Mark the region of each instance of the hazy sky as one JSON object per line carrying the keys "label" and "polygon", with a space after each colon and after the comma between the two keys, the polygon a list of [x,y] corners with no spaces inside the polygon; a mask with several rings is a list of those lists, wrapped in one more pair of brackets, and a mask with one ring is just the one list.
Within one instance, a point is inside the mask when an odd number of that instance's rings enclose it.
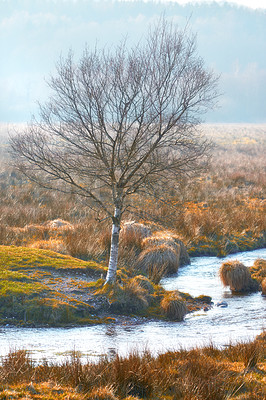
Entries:
{"label": "hazy sky", "polygon": [[223,93],[218,110],[209,113],[206,118],[207,122],[266,122],[266,0],[235,0],[228,3],[221,1],[212,2],[207,0],[189,2],[185,0],[158,1],[144,0],[109,1],[105,0],[0,0],[0,49],[1,53],[0,74],[0,121],[7,122],[27,121],[37,110],[36,101],[45,101],[48,95],[48,90],[44,79],[54,72],[56,62],[61,54],[65,55],[70,47],[79,57],[85,45],[94,45],[96,41],[101,45],[115,45],[123,36],[128,35],[130,41],[138,40],[146,31],[148,26],[163,14],[181,27],[185,25],[189,19],[192,31],[197,33],[198,52],[204,58],[206,66],[221,74],[221,89]]}
{"label": "hazy sky", "polygon": [[[266,9],[266,0],[228,0],[228,2],[229,2],[236,5],[245,6],[254,9],[263,8],[261,9]],[[160,0],[163,2],[170,2],[177,3],[183,5],[185,5],[189,3],[195,3],[193,4],[200,3],[209,3],[212,1],[208,0]],[[225,0],[216,0],[216,3],[222,4],[225,3]],[[136,0],[120,0],[130,2],[134,1]],[[143,0],[146,1],[148,0]]]}

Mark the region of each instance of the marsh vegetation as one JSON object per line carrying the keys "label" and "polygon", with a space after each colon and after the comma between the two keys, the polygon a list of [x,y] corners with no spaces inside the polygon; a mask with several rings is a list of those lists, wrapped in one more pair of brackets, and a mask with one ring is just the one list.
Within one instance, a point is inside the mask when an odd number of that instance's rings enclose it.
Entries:
{"label": "marsh vegetation", "polygon": [[265,396],[265,333],[252,342],[230,345],[223,349],[219,349],[212,345],[200,349],[172,351],[156,356],[147,351],[142,354],[134,352],[125,357],[117,355],[112,358],[103,357],[98,363],[81,363],[78,352],[73,352],[69,360],[61,363],[52,363],[47,360],[37,366],[25,350],[10,353],[2,359],[0,367],[0,399],[14,398],[43,399],[102,400],[138,399],[199,400],[223,400],[227,399],[236,400],[263,400]]}
{"label": "marsh vegetation", "polygon": [[[98,315],[104,312],[136,313],[140,315],[181,319],[185,311],[195,310],[199,305],[194,299],[177,291],[168,295],[159,284],[165,274],[175,273],[180,266],[189,263],[189,256],[208,255],[222,256],[231,253],[265,247],[265,161],[264,157],[265,139],[265,126],[218,125],[214,126],[203,126],[204,134],[214,142],[213,154],[209,169],[197,176],[193,180],[184,178],[180,185],[173,181],[171,191],[163,193],[152,201],[143,194],[133,196],[121,230],[118,272],[118,282],[115,288],[111,287],[102,288],[106,271],[110,246],[109,222],[98,213],[90,210],[85,203],[73,194],[67,195],[42,189],[11,168],[7,152],[3,151],[0,179],[1,190],[0,215],[1,272],[1,317],[6,321],[12,318],[21,323],[41,322],[51,324],[78,323],[89,323],[104,321],[107,315]],[[6,148],[6,132],[2,126],[1,136],[2,150]],[[260,277],[259,282],[262,291],[265,285]],[[176,309],[179,304],[180,312]]]}
{"label": "marsh vegetation", "polygon": [[[110,240],[108,221],[86,207],[74,194],[65,195],[41,189],[17,173],[10,164],[7,152],[6,130],[2,125],[1,139],[0,206],[0,256],[1,322],[25,325],[40,324],[53,325],[111,323],[113,316],[119,313],[180,321],[187,312],[204,306],[211,300],[207,296],[202,300],[176,290],[168,291],[160,287],[160,281],[167,273],[177,271],[180,266],[189,262],[189,256],[202,255],[216,255],[221,257],[234,252],[265,247],[265,126],[203,126],[205,134],[214,141],[213,156],[209,169],[192,180],[184,178],[178,186],[174,181],[171,189],[159,200],[146,198],[145,193],[134,196],[124,220],[129,222],[122,227],[117,286],[104,285]],[[250,343],[231,345],[222,350],[211,345],[201,349],[173,351],[157,356],[148,352],[144,354],[133,353],[126,356],[117,355],[112,359],[104,358],[97,363],[82,363],[77,352],[67,361],[57,364],[48,360],[36,365],[25,349],[10,353],[2,358],[0,369],[0,398],[71,399],[170,399],[208,399],[263,400],[265,393],[265,336]],[[259,260],[247,271],[242,267],[241,282],[250,282],[250,276],[256,280],[265,295],[265,260]],[[153,260],[161,260],[160,266]]]}
{"label": "marsh vegetation", "polygon": [[[169,232],[180,238],[185,244],[190,255],[216,255],[221,256],[239,251],[249,250],[265,246],[265,159],[264,155],[265,143],[265,125],[220,125],[214,126],[208,125],[203,127],[205,135],[215,143],[212,153],[212,160],[208,170],[191,180],[184,178],[180,184],[173,181],[171,191],[163,192],[163,198],[150,200],[144,194],[134,196],[124,220],[140,222],[152,227],[153,233]],[[102,215],[94,213],[73,195],[66,195],[41,189],[13,170],[9,165],[10,161],[5,164],[7,149],[2,158],[0,179],[1,193],[0,242],[4,245],[19,245],[50,249],[84,259],[100,259],[106,262],[110,245],[109,220],[102,220]],[[131,244],[129,234],[126,240],[121,239],[120,267],[133,244],[136,251],[140,250],[142,237],[133,237]],[[71,224],[58,229],[50,229],[46,222],[61,218]]]}

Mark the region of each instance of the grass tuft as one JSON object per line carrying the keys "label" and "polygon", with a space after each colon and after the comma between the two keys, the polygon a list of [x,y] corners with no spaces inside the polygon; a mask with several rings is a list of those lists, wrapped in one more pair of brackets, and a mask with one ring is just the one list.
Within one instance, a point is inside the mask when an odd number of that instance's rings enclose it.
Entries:
{"label": "grass tuft", "polygon": [[262,282],[266,277],[266,260],[262,259],[256,259],[254,263],[250,270],[252,278],[257,280],[258,282],[262,283]]}
{"label": "grass tuft", "polygon": [[233,292],[246,292],[257,291],[259,287],[258,283],[252,279],[250,273],[249,268],[245,267],[243,264],[236,260],[234,261],[229,261],[222,264],[220,268],[219,273],[221,279],[224,286],[229,286]]}
{"label": "grass tuft", "polygon": [[265,295],[266,295],[266,278],[264,278],[261,284],[262,290],[262,294]]}
{"label": "grass tuft", "polygon": [[161,308],[163,312],[167,317],[168,319],[178,321],[182,321],[187,313],[188,311],[185,302],[180,296],[178,293],[173,291],[174,292],[167,292],[164,296],[161,302]]}
{"label": "grass tuft", "polygon": [[104,387],[100,387],[91,391],[88,395],[87,394],[86,400],[117,400],[118,398],[116,397],[113,389],[112,386],[106,386]]}
{"label": "grass tuft", "polygon": [[170,246],[163,244],[145,248],[140,254],[136,262],[137,269],[147,275],[151,280],[155,273],[160,275],[161,272],[161,279],[165,274],[177,272],[179,265],[179,254]]}

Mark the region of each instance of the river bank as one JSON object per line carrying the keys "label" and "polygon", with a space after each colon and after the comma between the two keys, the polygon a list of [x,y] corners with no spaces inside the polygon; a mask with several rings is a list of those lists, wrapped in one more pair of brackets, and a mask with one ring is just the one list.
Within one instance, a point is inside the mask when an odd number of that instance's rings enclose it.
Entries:
{"label": "river bank", "polygon": [[[54,360],[64,360],[74,348],[82,354],[82,359],[97,359],[104,354],[118,353],[124,355],[135,348],[142,350],[146,348],[155,353],[178,349],[179,346],[187,348],[212,343],[221,346],[241,340],[251,340],[265,328],[266,298],[262,296],[260,292],[249,294],[242,294],[234,295],[228,288],[224,288],[218,276],[218,271],[222,260],[215,257],[191,258],[191,264],[180,268],[177,274],[163,279],[162,284],[165,290],[179,290],[195,297],[205,293],[212,297],[213,305],[208,311],[201,310],[187,314],[182,322],[156,320],[151,318],[127,317],[122,318],[116,316],[117,320],[110,324],[100,324],[85,326],[62,328],[24,328],[4,326],[0,329],[1,355],[7,354],[10,348],[24,348],[30,351],[34,359],[42,359],[44,356]],[[246,265],[251,266],[257,258],[266,258],[266,248],[249,252],[239,253],[233,256]],[[228,304],[226,308],[217,307],[217,303],[224,301]],[[230,256],[224,259],[230,260]]]}
{"label": "river bank", "polygon": [[202,348],[195,347],[191,350],[168,351],[164,354],[154,355],[147,350],[141,354],[135,350],[124,356],[114,354],[103,357],[95,363],[87,362],[82,364],[79,352],[73,351],[68,359],[60,363],[55,363],[48,359],[37,365],[33,362],[28,352],[24,350],[14,351],[2,358],[0,365],[0,395],[2,399],[10,398],[14,399],[23,398],[31,399],[110,400],[156,399],[161,400],[193,399],[216,400],[230,399],[239,400],[264,400],[266,367],[265,362],[265,332],[252,342],[230,345],[223,349],[219,349],[212,344]]}
{"label": "river bank", "polygon": [[[136,318],[145,322],[149,320],[182,321],[187,314],[202,310],[209,311],[213,305],[213,298],[212,288],[208,287],[202,282],[201,292],[196,295],[191,293],[191,286],[193,281],[187,284],[183,289],[168,282],[175,282],[177,277],[182,277],[182,272],[194,270],[202,258],[193,258],[192,266],[189,265],[189,258],[185,266],[180,266],[179,270],[165,278],[159,272],[159,278],[156,283],[154,277],[149,279],[144,275],[131,269],[118,270],[118,281],[112,285],[105,285],[103,277],[106,273],[106,268],[101,264],[92,261],[87,262],[49,251],[11,246],[0,246],[0,264],[1,274],[0,291],[1,295],[0,306],[0,323],[5,326],[38,327],[72,327],[80,325],[105,324],[116,322],[124,317]],[[204,264],[199,271],[198,281],[204,279]],[[208,265],[208,258],[203,262]],[[213,261],[220,264],[220,259]],[[158,282],[163,278],[162,285]]]}

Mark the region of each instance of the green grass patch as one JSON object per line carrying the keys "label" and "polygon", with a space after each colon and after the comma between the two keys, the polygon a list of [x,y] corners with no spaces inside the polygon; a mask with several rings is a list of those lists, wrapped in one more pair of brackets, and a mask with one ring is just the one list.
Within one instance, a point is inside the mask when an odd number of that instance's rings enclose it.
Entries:
{"label": "green grass patch", "polygon": [[8,246],[0,246],[0,269],[23,270],[35,269],[60,271],[81,272],[89,274],[93,274],[94,273],[99,274],[102,272],[106,271],[106,268],[99,264],[93,261],[83,261],[70,256],[64,255],[51,251],[24,247]]}
{"label": "green grass patch", "polygon": [[[81,274],[90,277],[105,271],[105,268],[99,264],[92,262],[87,262],[70,257],[55,253],[51,251],[11,246],[0,246],[0,323],[25,324],[30,325],[35,324],[56,325],[93,323],[97,323],[99,319],[95,314],[94,307],[80,299],[76,298],[71,291],[69,293],[65,291],[63,285],[67,274]],[[80,288],[80,280],[71,279],[71,289]],[[90,288],[84,283],[81,286],[85,291]]]}
{"label": "green grass patch", "polygon": [[216,234],[209,236],[199,236],[193,239],[188,245],[188,252],[190,256],[212,256],[223,257],[229,254],[245,251],[253,250],[265,247],[265,236],[263,233],[257,234],[250,232],[245,232],[245,231],[238,234],[234,234],[225,236]]}

